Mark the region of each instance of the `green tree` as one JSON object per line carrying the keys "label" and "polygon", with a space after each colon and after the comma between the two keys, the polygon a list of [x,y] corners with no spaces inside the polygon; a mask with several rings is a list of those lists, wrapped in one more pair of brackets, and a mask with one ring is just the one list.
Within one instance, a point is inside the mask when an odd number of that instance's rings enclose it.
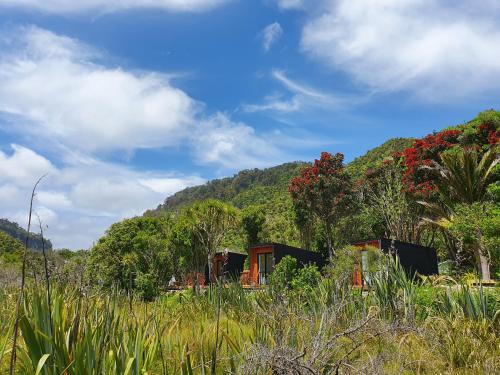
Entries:
{"label": "green tree", "polygon": [[463,248],[475,250],[479,249],[485,256],[489,266],[493,266],[493,270],[498,270],[498,265],[500,253],[500,205],[489,202],[477,202],[472,204],[460,204],[455,206],[453,215],[449,223],[447,228],[460,242]]}
{"label": "green tree", "polygon": [[135,278],[142,274],[148,274],[154,277],[156,287],[166,284],[174,271],[174,262],[173,255],[169,248],[168,240],[171,223],[166,218],[136,217],[112,225],[105,234],[91,250],[90,255],[88,271],[91,280],[104,286],[118,285],[125,289],[136,289],[136,282]]}
{"label": "green tree", "polygon": [[217,200],[211,199],[194,203],[183,211],[184,220],[192,234],[198,245],[196,250],[200,250],[200,257],[205,259],[204,265],[208,264],[209,275],[212,275],[212,262],[214,255],[229,231],[235,229],[238,225],[238,211],[234,207]]}
{"label": "green tree", "polygon": [[352,191],[352,183],[349,175],[346,173],[343,162],[344,156],[338,152],[335,156],[323,151],[320,159],[315,161],[313,166],[305,167],[301,170],[300,176],[293,178],[289,187],[289,191],[295,204],[302,208],[305,207],[316,216],[324,228],[328,251],[331,261],[334,257],[333,240],[333,235],[336,227],[342,218],[352,211],[353,206]]}
{"label": "green tree", "polygon": [[12,237],[6,233],[0,230],[0,259],[4,263],[16,265],[20,266],[22,259],[22,255],[24,250],[24,246],[22,242],[17,239]]}
{"label": "green tree", "polygon": [[405,187],[403,183],[403,171],[400,165],[391,158],[379,168],[366,176],[363,192],[365,200],[371,211],[375,216],[379,217],[384,227],[384,236],[388,238],[413,243],[420,243],[421,231],[420,220],[420,216],[422,209],[417,203],[414,198],[405,191]]}
{"label": "green tree", "polygon": [[260,206],[249,206],[242,210],[242,216],[241,220],[243,228],[244,229],[247,241],[247,245],[251,246],[250,245],[258,243],[262,240],[261,236],[266,219],[264,209]]}
{"label": "green tree", "polygon": [[[487,199],[488,187],[494,177],[495,167],[499,161],[495,148],[493,147],[481,157],[475,149],[469,148],[451,150],[440,155],[441,163],[434,162],[426,168],[432,169],[440,175],[434,184],[439,196],[439,202],[425,201],[420,202],[427,210],[429,216],[423,218],[426,222],[444,229],[448,231],[453,225],[453,221],[457,219],[457,208],[466,206],[473,212],[482,206]],[[475,240],[472,249],[478,269],[481,274],[483,280],[490,280],[490,259],[482,241],[483,234],[478,221],[475,220]]]}

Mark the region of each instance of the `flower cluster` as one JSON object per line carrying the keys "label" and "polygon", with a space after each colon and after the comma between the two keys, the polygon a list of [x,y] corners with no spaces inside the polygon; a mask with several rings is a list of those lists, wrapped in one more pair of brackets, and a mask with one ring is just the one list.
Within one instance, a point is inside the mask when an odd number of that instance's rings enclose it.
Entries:
{"label": "flower cluster", "polygon": [[307,207],[314,212],[325,218],[335,214],[335,210],[346,204],[346,199],[351,188],[350,178],[345,171],[343,163],[344,157],[340,152],[334,155],[327,152],[322,152],[320,158],[315,160],[312,166],[306,167],[302,169],[299,176],[294,177],[291,181],[289,188],[289,192],[295,204]]}
{"label": "flower cluster", "polygon": [[439,162],[441,153],[456,146],[467,147],[472,147],[476,149],[485,151],[499,142],[499,133],[495,124],[491,123],[483,123],[478,126],[472,126],[460,129],[450,129],[428,135],[421,139],[416,140],[411,147],[404,150],[402,156],[403,163],[405,170],[403,179],[407,192],[417,195],[429,196],[433,194],[435,190],[433,181],[439,176],[430,168],[425,168],[425,166],[432,166],[433,162]]}

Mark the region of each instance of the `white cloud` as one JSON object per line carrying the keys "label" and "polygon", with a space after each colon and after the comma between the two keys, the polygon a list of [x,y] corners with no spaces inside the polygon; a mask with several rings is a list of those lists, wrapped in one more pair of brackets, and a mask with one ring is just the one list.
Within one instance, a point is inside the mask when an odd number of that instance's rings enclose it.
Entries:
{"label": "white cloud", "polygon": [[190,186],[203,184],[205,181],[204,179],[198,176],[189,176],[185,178],[178,178],[174,177],[168,178],[153,178],[139,179],[138,182],[143,185],[147,187],[156,193],[160,193],[166,196],[169,196],[182,189],[186,188]]}
{"label": "white cloud", "polygon": [[[202,111],[204,105],[170,84],[166,76],[153,73],[139,73],[104,66],[100,61],[104,57],[89,46],[67,37],[58,35],[46,30],[34,27],[21,28],[16,36],[11,35],[5,49],[0,52],[0,111],[10,115],[11,121],[6,124],[8,132],[20,134],[29,134],[43,140],[64,155],[64,162],[93,163],[93,157],[115,151],[133,152],[138,149],[154,149],[188,144],[197,157],[201,154],[209,157],[201,159],[204,164],[215,164],[236,169],[248,165],[253,159],[260,165],[276,162],[266,150],[256,149],[251,152],[253,157],[232,158],[228,160],[215,156],[222,153],[230,140],[243,136],[249,136],[253,142],[263,142],[249,125],[233,122],[227,118],[216,126],[214,119],[223,119],[218,115],[211,117]],[[150,186],[157,190],[162,188],[159,184],[150,181]],[[215,142],[206,142],[207,138],[217,138]]]}
{"label": "white cloud", "polygon": [[302,9],[305,5],[305,0],[276,0],[276,2],[279,8],[284,10],[295,9]]}
{"label": "white cloud", "polygon": [[185,93],[171,85],[165,76],[152,73],[136,73],[117,68],[108,68],[97,63],[97,53],[87,46],[72,39],[54,34],[46,30],[33,27],[22,29],[19,36],[10,41],[15,52],[9,53],[7,48],[0,56],[0,111],[21,117],[31,121],[28,130],[42,137],[50,137],[69,147],[89,151],[132,150],[140,148],[154,148],[177,144],[188,132],[199,105]]}
{"label": "white cloud", "polygon": [[199,103],[171,84],[166,76],[153,73],[128,71],[121,68],[110,68],[105,64],[106,56],[76,40],[34,27],[28,27],[14,30],[2,39],[0,53],[0,112],[6,119],[2,124],[2,130],[29,142],[30,146],[11,145],[10,150],[0,150],[0,214],[25,226],[30,193],[34,182],[41,174],[49,173],[38,189],[35,209],[49,228],[45,231],[56,247],[86,248],[101,235],[109,225],[124,218],[140,214],[162,202],[166,196],[186,187],[199,184],[205,181],[195,174],[187,175],[173,171],[155,172],[134,170],[128,165],[103,161],[110,151],[117,156],[143,148],[153,149],[184,146],[198,164],[218,166],[221,174],[243,168],[274,165],[288,159],[282,150],[277,149],[275,138],[259,134],[249,125],[231,120],[228,116],[218,113],[213,116],[206,114],[203,103]]}
{"label": "white cloud", "polygon": [[[30,149],[16,145],[11,145],[12,153],[8,154],[0,151],[0,216],[16,221],[22,226],[26,225],[27,213],[32,186],[36,178],[42,173],[49,172],[48,176],[43,179],[36,194],[34,210],[40,217],[44,225],[48,225],[47,235],[57,247],[87,248],[104,233],[105,229],[112,223],[127,217],[141,214],[147,209],[153,208],[163,201],[166,196],[186,187],[203,183],[205,180],[195,175],[181,175],[173,173],[155,173],[147,171],[136,171],[120,165],[104,162],[89,157],[73,158],[60,167],[55,167],[46,158]],[[22,171],[22,174],[13,174],[14,170]]]}
{"label": "white cloud", "polygon": [[304,27],[302,41],[304,51],[321,60],[333,68],[345,71],[357,81],[375,91],[393,91],[406,90],[428,100],[445,100],[450,97],[469,97],[498,89],[500,82],[500,25],[500,7],[492,1],[480,2],[463,0],[451,3],[434,0],[376,0],[372,1],[352,0],[325,1],[326,11],[319,16],[314,16]]}
{"label": "white cloud", "polygon": [[55,208],[58,209],[67,209],[72,207],[72,203],[69,199],[65,193],[61,192],[53,191],[41,190],[37,192],[36,197],[37,202],[42,206]]}
{"label": "white cloud", "polygon": [[268,51],[271,47],[274,44],[280,39],[283,34],[283,30],[281,26],[278,22],[274,22],[274,23],[268,25],[262,30],[261,34],[262,40],[262,44],[265,51]]}
{"label": "white cloud", "polygon": [[52,164],[49,160],[27,148],[12,143],[11,147],[13,152],[10,156],[0,150],[0,183],[12,183],[21,186],[32,186],[38,178],[47,173],[53,172],[54,168]]}
{"label": "white cloud", "polygon": [[0,7],[13,8],[18,8],[56,14],[70,14],[94,12],[106,13],[110,12],[144,8],[161,9],[169,11],[184,12],[199,12],[209,10],[221,5],[231,0],[0,0]]}
{"label": "white cloud", "polygon": [[236,123],[232,121],[225,115],[221,113],[217,113],[202,124],[195,136],[193,145],[198,162],[202,164],[215,164],[230,169],[238,169],[256,167],[264,167],[278,164],[284,160],[284,154],[277,149],[274,143],[269,141],[255,133],[254,129],[242,123]]}
{"label": "white cloud", "polygon": [[272,78],[278,82],[288,91],[289,95],[277,94],[268,95],[264,98],[264,102],[259,104],[247,104],[243,105],[243,110],[247,112],[270,111],[275,112],[288,113],[308,110],[314,108],[321,108],[329,110],[335,110],[344,109],[354,104],[360,100],[359,98],[330,94],[292,79],[286,75],[282,70],[274,70],[271,74]]}
{"label": "white cloud", "polygon": [[245,111],[250,113],[254,112],[267,111],[273,111],[285,113],[294,112],[301,110],[304,106],[298,97],[294,96],[290,98],[284,98],[284,95],[280,94],[272,94],[264,97],[264,102],[259,104],[244,104],[242,108]]}

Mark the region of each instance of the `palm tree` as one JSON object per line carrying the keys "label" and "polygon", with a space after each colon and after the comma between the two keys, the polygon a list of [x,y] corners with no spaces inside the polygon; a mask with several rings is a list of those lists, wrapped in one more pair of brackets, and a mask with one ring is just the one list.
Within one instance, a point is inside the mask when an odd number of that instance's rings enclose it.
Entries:
{"label": "palm tree", "polygon": [[[434,162],[429,166],[423,168],[429,168],[437,172],[439,177],[435,184],[439,197],[439,202],[423,201],[418,202],[425,207],[430,216],[423,218],[424,222],[438,227],[446,231],[453,222],[456,204],[471,205],[485,201],[488,186],[493,176],[494,168],[500,161],[494,147],[493,147],[481,157],[475,149],[469,148],[462,149],[457,152],[443,153],[441,157],[441,163]],[[474,249],[474,255],[483,280],[490,280],[489,259],[486,249],[483,248],[481,239],[482,234],[478,225],[477,232],[477,240]]]}

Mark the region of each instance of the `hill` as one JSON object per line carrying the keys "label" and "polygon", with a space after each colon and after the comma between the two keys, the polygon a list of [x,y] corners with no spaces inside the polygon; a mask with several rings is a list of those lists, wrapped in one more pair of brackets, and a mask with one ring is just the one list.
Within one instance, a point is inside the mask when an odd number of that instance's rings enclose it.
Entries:
{"label": "hill", "polygon": [[231,177],[212,180],[203,185],[187,188],[167,198],[164,203],[158,206],[155,210],[151,210],[146,213],[151,215],[163,211],[176,211],[181,207],[195,201],[211,198],[218,199],[230,203],[239,208],[243,208],[249,205],[255,205],[264,204],[270,201],[277,194],[282,194],[286,192],[290,179],[297,174],[306,163],[302,162],[292,162],[265,169],[259,169],[243,170]]}
{"label": "hill", "polygon": [[[20,241],[24,243],[26,238],[27,232],[26,230],[22,228],[16,223],[10,221],[6,219],[0,219],[0,231],[3,231],[11,237]],[[31,231],[30,236],[29,245],[30,249],[38,251],[42,251],[42,239],[40,235],[32,232]],[[44,238],[45,244],[45,248],[48,250],[52,249],[52,244],[50,240]]]}
{"label": "hill", "polygon": [[396,152],[400,152],[411,146],[415,139],[413,138],[393,138],[370,150],[365,154],[355,159],[347,165],[347,169],[353,178],[357,179],[363,176],[367,170],[377,168],[387,158],[392,156]]}
{"label": "hill", "polygon": [[[172,212],[195,201],[211,198],[218,199],[231,204],[239,208],[244,208],[250,205],[264,205],[281,200],[288,196],[287,189],[291,178],[299,173],[300,169],[308,163],[302,162],[292,162],[265,169],[258,169],[244,170],[231,177],[212,180],[203,185],[187,188],[167,198],[163,204],[159,205],[156,209],[147,211],[146,215],[156,215],[162,212]],[[359,178],[370,168],[378,166],[385,158],[390,156],[397,151],[401,151],[412,144],[413,138],[395,138],[387,141],[383,144],[369,151],[364,155],[357,158],[347,165],[348,170],[354,178]]]}

